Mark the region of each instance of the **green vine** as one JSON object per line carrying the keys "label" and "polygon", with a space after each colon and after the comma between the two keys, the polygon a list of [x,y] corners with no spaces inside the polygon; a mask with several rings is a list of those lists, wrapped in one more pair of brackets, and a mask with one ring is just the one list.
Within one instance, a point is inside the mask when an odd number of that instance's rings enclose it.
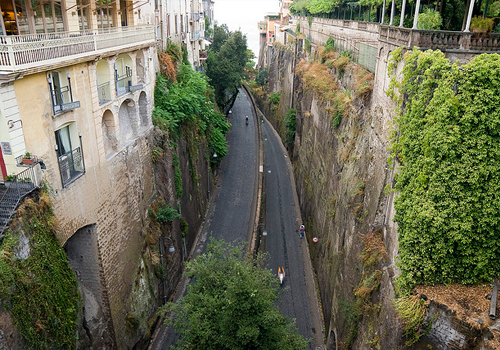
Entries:
{"label": "green vine", "polygon": [[[54,218],[49,197],[45,190],[41,190],[38,202],[27,198],[18,210],[18,218],[14,220],[0,247],[0,295],[2,302],[10,311],[13,317],[17,328],[30,348],[39,349],[66,348],[71,349],[75,348],[77,320],[80,300],[76,276],[70,267],[64,250],[55,236],[54,231]],[[22,231],[29,239],[29,256],[21,258],[15,254],[19,247],[19,235]]]}
{"label": "green vine", "polygon": [[181,198],[183,194],[182,177],[182,172],[180,166],[179,159],[177,153],[173,152],[172,155],[172,164],[174,168],[174,181],[176,192],[176,194],[177,198]]}
{"label": "green vine", "polygon": [[440,51],[422,52],[415,49],[404,56],[403,80],[398,82],[400,96],[394,96],[399,105],[399,114],[396,119],[397,133],[393,134],[392,147],[393,157],[399,161],[399,171],[397,175],[395,188],[399,193],[394,204],[396,211],[395,220],[398,224],[401,274],[398,279],[399,286],[407,291],[417,284],[448,284],[454,282],[465,284],[474,284],[491,280],[500,274],[500,246],[492,243],[500,241],[500,133],[500,56],[495,54],[484,54],[476,57],[466,65],[451,64]]}

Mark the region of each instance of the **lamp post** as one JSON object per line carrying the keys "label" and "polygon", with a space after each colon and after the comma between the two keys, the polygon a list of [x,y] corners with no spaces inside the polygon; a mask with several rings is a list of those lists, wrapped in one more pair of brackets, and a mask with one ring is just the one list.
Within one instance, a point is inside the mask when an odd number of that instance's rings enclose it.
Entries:
{"label": "lamp post", "polygon": [[[210,198],[210,157],[208,157],[207,160],[207,195],[208,201]],[[217,155],[215,151],[212,158],[217,158]]]}
{"label": "lamp post", "polygon": [[[166,287],[165,274],[162,278],[162,283],[164,298],[164,304],[168,303],[167,302]],[[168,250],[170,254],[175,252],[175,247],[174,247],[172,239],[168,237],[163,237],[163,235],[160,237],[170,241],[170,246]],[[161,266],[165,268],[163,260],[163,242],[160,241],[160,256]]]}

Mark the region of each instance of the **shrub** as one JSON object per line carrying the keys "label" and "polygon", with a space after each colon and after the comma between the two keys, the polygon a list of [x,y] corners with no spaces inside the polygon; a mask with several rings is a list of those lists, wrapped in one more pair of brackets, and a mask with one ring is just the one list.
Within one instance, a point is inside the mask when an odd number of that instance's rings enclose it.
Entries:
{"label": "shrub", "polygon": [[418,29],[427,30],[439,30],[442,24],[442,18],[439,12],[436,11],[432,9],[426,9],[423,13],[419,14],[417,27]]}
{"label": "shrub", "polygon": [[471,18],[471,21],[470,28],[472,32],[481,33],[486,33],[492,31],[494,27],[495,23],[495,22],[494,18],[476,17],[478,16]]}
{"label": "shrub", "polygon": [[156,220],[161,223],[164,223],[171,222],[175,219],[181,217],[177,210],[173,208],[170,204],[166,204],[160,208],[159,209],[156,216]]}
{"label": "shrub", "polygon": [[281,96],[281,91],[275,91],[277,92],[273,92],[269,95],[269,99],[272,105],[276,106],[279,105]]}
{"label": "shrub", "polygon": [[296,110],[294,109],[289,109],[287,113],[285,118],[284,123],[286,130],[286,143],[291,144],[294,142],[296,131]]}

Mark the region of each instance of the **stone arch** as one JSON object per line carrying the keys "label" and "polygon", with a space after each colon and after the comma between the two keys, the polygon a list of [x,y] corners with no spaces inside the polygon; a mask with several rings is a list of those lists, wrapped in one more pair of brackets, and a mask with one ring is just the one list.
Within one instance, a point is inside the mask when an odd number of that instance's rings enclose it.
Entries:
{"label": "stone arch", "polygon": [[115,119],[113,114],[110,110],[106,110],[103,115],[102,120],[102,129],[103,141],[106,155],[117,151],[118,143],[116,135],[117,133],[117,129]]}
{"label": "stone arch", "polygon": [[136,137],[137,133],[137,129],[136,114],[135,102],[131,99],[124,100],[119,109],[119,140],[122,145]]}
{"label": "stone arch", "polygon": [[108,302],[106,298],[105,286],[102,285],[102,272],[99,261],[100,257],[98,245],[96,225],[92,224],[83,227],[76,231],[66,242],[64,246],[70,265],[76,274],[85,312],[83,314],[86,330],[85,334],[81,334],[82,338],[79,341],[83,348],[113,348],[115,344],[112,336],[113,330],[110,320]]}
{"label": "stone arch", "polygon": [[142,127],[146,127],[150,125],[150,117],[148,109],[148,105],[147,96],[146,94],[143,90],[140,94],[138,102],[139,106],[139,112],[141,125]]}
{"label": "stone arch", "polygon": [[145,57],[143,51],[138,51],[136,55],[136,70],[137,82],[140,83],[144,83],[146,71],[146,62]]}

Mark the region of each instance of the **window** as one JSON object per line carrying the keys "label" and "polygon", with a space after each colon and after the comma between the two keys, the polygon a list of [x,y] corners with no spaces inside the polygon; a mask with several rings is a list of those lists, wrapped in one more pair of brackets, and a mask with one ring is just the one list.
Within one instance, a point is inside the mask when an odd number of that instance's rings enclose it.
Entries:
{"label": "window", "polygon": [[113,16],[115,9],[115,2],[102,1],[96,2],[97,24],[100,31],[102,31],[108,28],[114,27]]}
{"label": "window", "polygon": [[65,30],[64,25],[61,6],[61,0],[53,0],[43,1],[33,0],[32,4],[34,15],[34,25],[36,33],[46,33],[61,32]]}
{"label": "window", "polygon": [[85,167],[83,157],[83,153],[81,141],[81,136],[78,137],[75,123],[71,123],[58,130],[55,132],[56,144],[56,149],[60,173],[62,185],[64,187],[85,173]]}
{"label": "window", "polygon": [[53,106],[53,113],[56,114],[69,110],[75,109],[80,107],[80,101],[73,101],[70,76],[68,70],[57,70],[49,72],[47,77],[50,89]]}
{"label": "window", "polygon": [[77,7],[79,22],[79,27],[81,31],[88,30],[90,27],[90,21],[89,17],[90,11],[90,1],[88,0],[77,0]]}

